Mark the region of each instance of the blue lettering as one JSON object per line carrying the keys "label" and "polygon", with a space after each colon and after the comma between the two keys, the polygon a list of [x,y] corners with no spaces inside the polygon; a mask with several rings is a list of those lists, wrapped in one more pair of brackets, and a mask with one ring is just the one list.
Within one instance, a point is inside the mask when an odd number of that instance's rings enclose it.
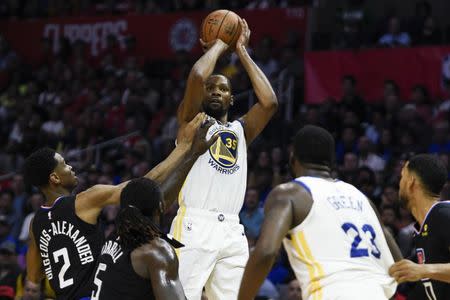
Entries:
{"label": "blue lettering", "polygon": [[231,169],[227,169],[220,166],[216,163],[213,159],[209,158],[208,164],[222,174],[232,175],[233,174],[241,168],[237,165],[236,165]]}
{"label": "blue lettering", "polygon": [[332,207],[336,210],[345,209],[350,209],[355,210],[361,212],[363,211],[363,204],[362,200],[355,200],[353,199],[349,196],[339,195],[341,196],[331,196],[327,197],[327,200]]}

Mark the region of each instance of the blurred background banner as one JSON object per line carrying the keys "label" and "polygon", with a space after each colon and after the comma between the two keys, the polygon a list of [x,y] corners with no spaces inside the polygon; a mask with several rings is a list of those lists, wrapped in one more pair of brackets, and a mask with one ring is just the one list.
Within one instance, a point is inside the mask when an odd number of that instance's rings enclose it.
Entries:
{"label": "blurred background banner", "polygon": [[[9,20],[0,22],[0,31],[15,50],[30,63],[37,64],[43,59],[43,55],[36,46],[42,43],[42,38],[48,38],[51,42],[51,52],[57,53],[61,45],[61,38],[65,37],[72,43],[78,40],[85,42],[87,46],[86,52],[93,59],[92,63],[108,47],[108,36],[112,35],[118,40],[118,51],[125,50],[127,42],[135,43],[132,48],[134,53],[140,60],[168,58],[172,57],[175,52],[182,50],[198,55],[201,51],[198,40],[199,32],[202,20],[207,14],[207,12],[196,12],[148,15],[103,16],[41,19],[35,20]],[[244,17],[252,28],[252,42],[257,42],[265,36],[269,36],[277,42],[282,43],[289,38],[288,34],[294,31],[304,39],[307,25],[305,8],[290,8],[282,9],[274,8],[272,9],[251,11],[245,10],[237,12],[240,16]]]}
{"label": "blurred background banner", "polygon": [[407,96],[414,85],[421,84],[427,86],[433,99],[448,96],[447,92],[450,81],[450,46],[437,47],[401,48],[391,49],[376,49],[352,51],[332,51],[310,52],[305,53],[305,103],[318,104],[330,98],[340,99],[342,95],[342,78],[346,75],[352,74],[358,82],[359,91],[366,96],[366,101],[373,102],[379,102],[383,96],[379,87],[387,80],[394,80],[399,86],[401,94]]}

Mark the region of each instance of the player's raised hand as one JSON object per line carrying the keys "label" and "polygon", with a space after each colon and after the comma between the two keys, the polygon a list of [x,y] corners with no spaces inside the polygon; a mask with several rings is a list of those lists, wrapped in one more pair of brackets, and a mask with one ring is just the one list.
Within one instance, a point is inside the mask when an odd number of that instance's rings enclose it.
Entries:
{"label": "player's raised hand", "polygon": [[247,48],[249,41],[251,32],[245,19],[240,19],[241,33],[237,41],[236,48],[238,51],[241,50],[245,49],[246,46]]}
{"label": "player's raised hand", "polygon": [[197,132],[201,125],[205,122],[207,117],[205,113],[201,112],[196,115],[191,121],[184,126],[180,128],[177,134],[177,145],[183,147],[187,147],[190,149],[196,136]]}
{"label": "player's raised hand", "polygon": [[201,45],[204,52],[207,52],[209,49],[217,44],[218,47],[220,47],[222,52],[225,52],[228,48],[229,47],[228,44],[227,44],[220,39],[216,39],[209,42],[206,42],[201,39],[199,39]]}
{"label": "player's raised hand", "polygon": [[219,136],[217,133],[212,136],[209,140],[206,140],[206,136],[209,129],[214,123],[215,121],[212,119],[208,119],[204,122],[203,122],[198,130],[195,138],[194,139],[192,146],[192,151],[194,155],[200,155],[207,151],[215,142],[218,138]]}
{"label": "player's raised hand", "polygon": [[389,275],[395,279],[398,283],[409,282],[414,282],[426,277],[425,273],[427,265],[423,264],[418,264],[406,259],[404,259],[399,261],[393,265],[389,269]]}

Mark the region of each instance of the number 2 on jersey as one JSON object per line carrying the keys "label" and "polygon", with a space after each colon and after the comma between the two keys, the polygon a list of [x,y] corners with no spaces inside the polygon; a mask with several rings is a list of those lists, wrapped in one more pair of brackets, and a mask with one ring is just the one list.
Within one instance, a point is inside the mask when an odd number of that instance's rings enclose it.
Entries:
{"label": "number 2 on jersey", "polygon": [[[358,247],[362,240],[360,236],[360,233],[358,229],[354,224],[350,223],[344,223],[341,227],[347,235],[354,235],[354,238],[351,247],[350,253],[350,257],[354,258],[359,257],[369,257],[369,249],[365,248],[358,248]],[[379,259],[381,255],[381,253],[375,243],[376,234],[372,226],[368,224],[364,224],[361,229],[365,233],[369,233],[371,237],[370,240],[372,245],[371,254],[375,257]]]}
{"label": "number 2 on jersey", "polygon": [[70,262],[68,253],[67,248],[62,248],[52,253],[56,264],[57,263],[59,262],[59,257],[62,256],[63,262],[64,263],[58,275],[58,276],[60,283],[60,288],[62,289],[71,285],[74,283],[73,278],[65,279],[64,280],[64,276],[66,272],[70,266]]}

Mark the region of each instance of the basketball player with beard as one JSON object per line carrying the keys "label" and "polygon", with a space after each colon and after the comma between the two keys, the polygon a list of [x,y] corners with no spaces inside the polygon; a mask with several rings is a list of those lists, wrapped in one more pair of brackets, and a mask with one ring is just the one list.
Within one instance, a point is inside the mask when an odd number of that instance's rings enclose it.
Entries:
{"label": "basketball player with beard", "polygon": [[[38,210],[30,226],[30,240],[27,255],[27,277],[28,283],[36,287],[46,275],[52,288],[55,292],[57,299],[89,299],[93,286],[90,280],[103,243],[103,234],[98,223],[98,218],[101,211],[105,206],[119,203],[120,195],[127,182],[122,183],[116,186],[110,185],[96,185],[76,195],[71,195],[72,190],[76,187],[78,180],[71,166],[67,164],[60,154],[49,148],[42,148],[31,154],[25,161],[24,172],[26,182],[37,187],[44,195],[46,200],[44,205]],[[178,145],[166,159],[144,176],[159,183],[164,194],[165,201],[164,206],[168,207],[179,192],[180,186],[173,180],[166,180],[170,174],[188,164],[202,153],[195,153],[190,149],[193,143],[203,141],[205,137],[201,137],[196,133],[206,119],[205,114],[198,114],[188,125],[180,130],[178,136]],[[209,147],[202,147],[204,151]]]}
{"label": "basketball player with beard", "polygon": [[399,198],[402,203],[412,214],[416,220],[414,240],[415,257],[410,260],[405,259],[398,262],[391,267],[389,272],[399,283],[408,282],[418,282],[407,298],[413,300],[417,299],[431,300],[450,299],[450,201],[443,201],[440,197],[440,193],[446,182],[448,176],[447,169],[442,161],[437,156],[428,154],[420,154],[413,157],[407,161],[402,170],[399,188]]}
{"label": "basketball player with beard", "polygon": [[177,250],[180,279],[189,300],[199,300],[204,286],[209,300],[221,299],[236,300],[239,286],[248,256],[248,247],[243,228],[239,223],[238,214],[242,208],[246,189],[247,171],[247,146],[260,134],[276,111],[277,107],[277,99],[267,78],[250,57],[246,48],[251,33],[245,21],[241,20],[241,33],[236,46],[236,52],[252,83],[258,101],[242,118],[229,122],[228,112],[234,101],[229,79],[222,75],[212,75],[218,58],[228,50],[228,45],[219,39],[210,44],[202,43],[206,52],[194,65],[189,75],[183,100],[178,110],[178,122],[182,129],[199,111],[203,111],[216,121],[207,134],[207,138],[218,132],[219,138],[206,153],[200,156],[190,171],[179,195],[179,209],[170,231],[175,238],[186,246]]}

